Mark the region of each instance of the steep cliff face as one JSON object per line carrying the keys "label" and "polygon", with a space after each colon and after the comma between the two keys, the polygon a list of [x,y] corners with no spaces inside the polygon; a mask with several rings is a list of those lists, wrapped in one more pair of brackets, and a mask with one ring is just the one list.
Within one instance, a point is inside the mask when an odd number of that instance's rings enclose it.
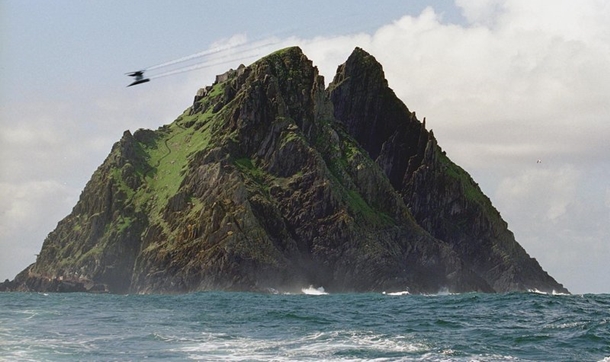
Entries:
{"label": "steep cliff face", "polygon": [[[568,292],[543,270],[535,259],[531,258],[517,242],[498,212],[465,170],[452,162],[440,148],[432,132],[425,129],[425,122],[418,121],[415,114],[410,112],[387,85],[381,65],[372,56],[358,47],[343,65],[339,66],[337,73],[329,89],[336,119],[345,124],[347,129],[384,171],[420,226],[452,248],[466,263],[496,291],[507,291],[534,289]],[[370,95],[372,88],[377,96]]]}
{"label": "steep cliff face", "polygon": [[201,290],[298,290],[309,285],[322,286],[331,291],[389,291],[434,292],[445,288],[451,291],[501,291],[531,288],[560,290],[557,284],[538,277],[542,269],[519,247],[497,213],[469,177],[442,154],[433,137],[387,86],[380,64],[359,48],[341,68],[328,92],[323,79],[299,48],[287,48],[219,77],[214,85],[198,92],[192,106],[171,124],[154,131],[126,132],[90,180],[72,212],[47,236],[37,261],[4,288],[24,290],[78,291],[83,290],[125,293],[187,292]]}

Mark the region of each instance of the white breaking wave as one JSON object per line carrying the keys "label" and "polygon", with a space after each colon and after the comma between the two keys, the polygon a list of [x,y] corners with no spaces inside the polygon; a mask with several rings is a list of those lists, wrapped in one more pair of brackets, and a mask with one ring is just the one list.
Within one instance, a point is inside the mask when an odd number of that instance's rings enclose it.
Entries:
{"label": "white breaking wave", "polygon": [[548,293],[541,291],[537,289],[528,289],[528,292],[531,293],[540,294],[544,294],[544,295],[548,294]]}
{"label": "white breaking wave", "polygon": [[530,293],[546,295],[566,296],[571,296],[571,294],[556,292],[554,289],[553,291],[549,293],[549,292],[540,291],[540,290],[533,288],[535,289],[528,289],[529,294]]}
{"label": "white breaking wave", "polygon": [[396,296],[408,295],[411,294],[407,291],[400,291],[398,292],[391,292],[388,293],[386,292],[381,293],[385,295]]}
{"label": "white breaking wave", "polygon": [[[186,353],[188,358],[194,360],[206,360],[215,359],[229,361],[260,361],[265,360],[282,361],[305,360],[328,361],[338,361],[361,360],[361,358],[347,359],[340,353],[354,350],[402,354],[432,352],[431,346],[423,341],[416,340],[408,336],[391,336],[369,332],[346,330],[336,330],[338,331],[318,332],[300,336],[295,336],[274,340],[261,340],[257,338],[238,336],[232,336],[221,333],[207,333],[196,343],[182,347],[176,350]],[[378,361],[387,361],[387,358],[379,358]]]}
{"label": "white breaking wave", "polygon": [[448,288],[444,287],[438,291],[437,295],[441,296],[452,295],[457,294],[455,293],[451,293]]}
{"label": "white breaking wave", "polygon": [[325,291],[324,287],[315,288],[311,285],[307,288],[302,288],[301,290],[303,294],[312,295],[326,295],[329,293],[325,292]]}

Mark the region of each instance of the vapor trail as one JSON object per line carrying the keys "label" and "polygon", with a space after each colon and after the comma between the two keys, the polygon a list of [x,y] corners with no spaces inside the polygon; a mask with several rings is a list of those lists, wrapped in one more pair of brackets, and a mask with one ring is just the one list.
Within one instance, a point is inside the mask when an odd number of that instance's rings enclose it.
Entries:
{"label": "vapor trail", "polygon": [[[231,62],[247,59],[253,57],[260,56],[260,52],[236,58],[235,55],[254,51],[280,43],[280,36],[294,33],[295,28],[281,30],[268,35],[258,37],[251,41],[245,40],[240,43],[228,44],[219,46],[190,55],[184,56],[180,58],[141,69],[147,73],[152,71],[153,75],[148,75],[148,79],[154,79],[199,69],[206,68]],[[342,16],[343,20],[351,18],[349,16]],[[154,75],[155,71],[161,71],[161,74]]]}
{"label": "vapor trail", "polygon": [[[245,47],[254,44],[268,36],[264,37],[258,37],[251,41],[247,40],[241,43],[237,44],[229,44],[222,46],[217,47],[186,56],[173,60],[156,65],[151,66],[143,69],[143,70],[148,71],[166,67],[177,64],[189,61],[195,59],[205,57],[230,50]],[[280,35],[292,32],[294,29],[286,30],[279,32],[270,35],[269,38],[275,38],[277,39]],[[267,45],[272,45],[280,42],[277,40]]]}
{"label": "vapor trail", "polygon": [[180,58],[153,66],[143,69],[148,71],[180,63],[184,62],[201,57],[203,57],[222,52],[228,50],[245,46],[246,45],[251,43],[245,42],[236,45],[234,44],[227,44],[227,45],[211,49]]}
{"label": "vapor trail", "polygon": [[150,80],[168,76],[182,73],[199,69],[207,68],[215,66],[224,64],[230,62],[238,61],[247,59],[258,56],[261,54],[253,54],[245,56],[212,63],[210,62],[201,63],[186,67],[177,69],[172,71],[149,77]]}
{"label": "vapor trail", "polygon": [[[252,46],[223,56],[202,61],[202,62],[188,66],[185,66],[155,75],[149,77],[150,79],[154,79],[190,71],[214,66],[260,56],[260,52],[253,53],[237,57],[236,56],[240,54],[256,51],[279,43],[279,39],[272,39],[258,44],[244,43]],[[227,48],[228,51],[236,48],[236,47],[231,48]],[[187,59],[179,61],[182,63],[187,61]],[[190,60],[196,58],[196,56],[188,59]],[[172,64],[180,63],[175,61]],[[221,53],[219,51],[214,53]]]}

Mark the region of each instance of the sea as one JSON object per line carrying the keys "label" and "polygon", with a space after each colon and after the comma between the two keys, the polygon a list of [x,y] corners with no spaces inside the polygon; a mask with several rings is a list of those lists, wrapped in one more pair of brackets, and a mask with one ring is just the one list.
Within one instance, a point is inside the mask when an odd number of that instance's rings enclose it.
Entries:
{"label": "sea", "polygon": [[5,361],[463,361],[610,361],[610,295],[551,295],[540,293],[481,294],[477,293],[424,295],[402,293],[328,294],[322,289],[308,288],[297,294],[270,294],[235,292],[206,292],[178,295],[141,295],[26,293],[0,293],[0,360]]}

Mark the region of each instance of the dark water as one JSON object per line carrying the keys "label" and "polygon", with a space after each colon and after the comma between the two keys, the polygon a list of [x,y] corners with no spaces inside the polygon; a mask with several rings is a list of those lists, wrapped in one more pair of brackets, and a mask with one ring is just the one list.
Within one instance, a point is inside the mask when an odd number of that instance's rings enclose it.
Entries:
{"label": "dark water", "polygon": [[179,361],[183,360],[222,361],[539,361],[610,361],[610,295],[563,296],[530,293],[497,295],[473,294],[427,296],[368,294],[307,295],[270,295],[247,293],[211,292],[172,296],[0,293],[0,360],[31,361]]}

